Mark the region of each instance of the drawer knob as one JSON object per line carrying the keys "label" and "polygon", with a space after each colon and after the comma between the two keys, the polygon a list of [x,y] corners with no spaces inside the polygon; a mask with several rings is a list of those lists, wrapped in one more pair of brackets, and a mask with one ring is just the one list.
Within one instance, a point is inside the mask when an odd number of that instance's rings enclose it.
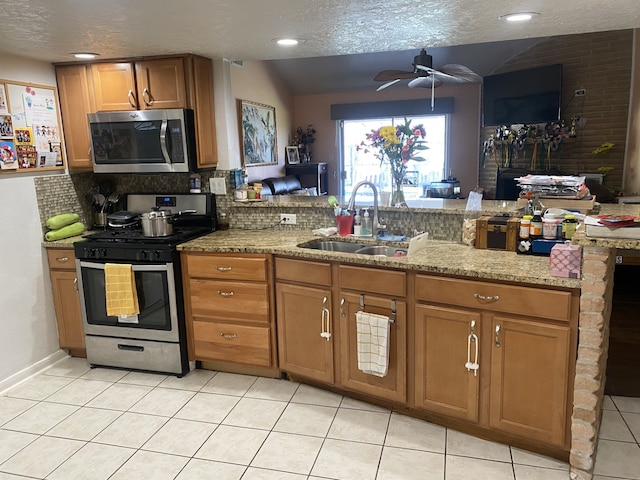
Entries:
{"label": "drawer knob", "polygon": [[230,297],[234,296],[234,292],[233,291],[229,292],[224,292],[219,290],[218,289],[217,294],[223,297]]}
{"label": "drawer knob", "polygon": [[474,294],[474,298],[485,301],[495,301],[499,300],[500,297],[498,295],[488,296],[483,295],[476,293]]}
{"label": "drawer knob", "polygon": [[230,334],[222,332],[220,332],[220,336],[226,339],[231,340],[237,338],[237,334]]}
{"label": "drawer knob", "polygon": [[56,261],[60,263],[65,263],[69,261],[69,257],[65,257],[67,256],[63,257],[60,257],[56,258]]}
{"label": "drawer knob", "polygon": [[229,266],[225,267],[219,266],[215,266],[216,270],[223,272],[227,272],[232,270],[232,267]]}

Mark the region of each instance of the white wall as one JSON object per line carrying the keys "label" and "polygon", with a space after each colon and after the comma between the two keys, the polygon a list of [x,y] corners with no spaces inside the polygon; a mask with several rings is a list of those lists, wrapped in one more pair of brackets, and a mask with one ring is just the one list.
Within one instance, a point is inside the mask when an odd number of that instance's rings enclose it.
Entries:
{"label": "white wall", "polygon": [[[19,374],[58,351],[57,331],[46,256],[41,244],[43,238],[40,224],[33,178],[30,174],[0,174],[0,229],[2,233],[0,257],[0,391],[10,377],[18,378]],[[55,86],[55,75],[52,65],[0,53],[1,79]]]}

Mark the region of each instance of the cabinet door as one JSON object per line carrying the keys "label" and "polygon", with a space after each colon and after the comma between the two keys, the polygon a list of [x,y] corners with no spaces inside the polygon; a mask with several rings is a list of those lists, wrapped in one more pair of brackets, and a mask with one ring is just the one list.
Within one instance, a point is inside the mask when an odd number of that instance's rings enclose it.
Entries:
{"label": "cabinet door", "polygon": [[58,328],[59,342],[61,348],[80,349],[84,349],[85,345],[80,301],[76,273],[71,270],[51,270],[50,274],[51,278],[55,309]]}
{"label": "cabinet door", "polygon": [[87,114],[93,112],[93,107],[91,97],[88,70],[85,65],[56,66],[56,77],[60,100],[61,113],[64,131],[65,146],[69,170],[92,170],[92,165],[90,154],[90,144]]}
{"label": "cabinet door", "polygon": [[[416,308],[415,331],[415,376],[415,404],[430,411],[475,422],[479,421],[479,400],[480,368],[489,367],[480,361],[480,348],[481,328],[480,315],[474,311],[419,305]],[[480,364],[478,370],[468,370],[465,365],[469,361]],[[470,339],[472,328],[477,338]],[[476,360],[476,346],[478,346],[478,360]]]}
{"label": "cabinet door", "polygon": [[569,327],[541,323],[495,316],[492,323],[493,329],[490,406],[490,427],[535,440],[561,446],[565,444],[566,431],[570,341]]}
{"label": "cabinet door", "polygon": [[187,108],[187,103],[184,61],[183,58],[168,58],[140,61],[135,64],[138,102],[141,109],[158,109]]}
{"label": "cabinet door", "polygon": [[124,62],[122,63],[103,63],[91,64],[91,72],[94,94],[94,98],[96,111],[108,111],[137,110],[139,101],[136,97],[136,92],[134,72],[132,63]]}
{"label": "cabinet door", "polygon": [[[358,368],[358,341],[357,336],[356,313],[360,308],[360,295],[356,294],[343,292],[340,297],[339,315],[340,333],[340,359],[341,371],[340,384],[346,388],[390,400],[402,402],[406,402],[406,303],[402,301],[395,301],[396,314],[394,322],[390,324],[389,352],[389,361],[387,373],[384,377],[380,377],[365,373]],[[365,311],[390,317],[392,313],[391,299],[369,295],[365,295]]]}
{"label": "cabinet door", "polygon": [[322,338],[321,333],[326,332],[333,333],[333,324],[331,316],[331,290],[278,283],[276,287],[276,299],[279,367],[284,371],[302,376],[329,384],[334,384],[333,346],[334,342],[333,334],[328,338]]}
{"label": "cabinet door", "polygon": [[214,102],[213,81],[213,68],[211,59],[193,56],[188,58],[192,66],[189,70],[190,74],[191,97],[189,101],[189,108],[194,108],[197,148],[197,168],[207,168],[214,167],[218,164]]}

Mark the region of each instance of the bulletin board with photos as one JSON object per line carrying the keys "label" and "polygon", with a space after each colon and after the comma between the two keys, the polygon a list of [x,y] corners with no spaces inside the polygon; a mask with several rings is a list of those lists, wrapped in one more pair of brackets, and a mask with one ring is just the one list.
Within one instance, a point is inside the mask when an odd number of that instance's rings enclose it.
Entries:
{"label": "bulletin board with photos", "polygon": [[11,173],[32,172],[42,170],[59,170],[65,168],[63,141],[57,91],[55,87],[25,83],[0,79],[0,174]]}

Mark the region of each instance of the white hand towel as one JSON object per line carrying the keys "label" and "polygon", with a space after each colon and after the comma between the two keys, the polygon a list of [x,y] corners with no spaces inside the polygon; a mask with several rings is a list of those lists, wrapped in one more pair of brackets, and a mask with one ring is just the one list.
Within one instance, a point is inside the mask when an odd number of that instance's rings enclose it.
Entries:
{"label": "white hand towel", "polygon": [[358,369],[365,373],[381,377],[386,376],[388,368],[389,358],[390,321],[388,317],[381,315],[359,311],[356,313],[357,335]]}

